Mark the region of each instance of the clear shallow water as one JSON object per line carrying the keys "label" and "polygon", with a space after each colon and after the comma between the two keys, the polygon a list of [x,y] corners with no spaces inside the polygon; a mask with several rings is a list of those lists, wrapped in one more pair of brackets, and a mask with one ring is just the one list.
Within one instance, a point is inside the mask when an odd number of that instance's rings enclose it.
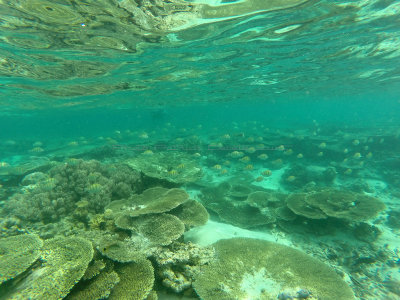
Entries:
{"label": "clear shallow water", "polygon": [[[181,268],[201,269],[204,274],[213,274],[210,250],[189,250],[180,235],[173,244],[161,245],[154,241],[150,248],[134,239],[144,234],[117,224],[117,215],[105,213],[109,204],[134,197],[155,186],[178,187],[207,209],[211,221],[204,226],[196,225],[184,238],[204,247],[222,238],[249,237],[277,242],[305,252],[332,268],[349,287],[357,299],[398,299],[399,271],[400,168],[399,35],[398,15],[400,6],[396,1],[240,1],[223,5],[219,3],[142,1],[137,5],[127,0],[115,1],[0,1],[0,203],[1,237],[18,236],[22,233],[38,234],[45,243],[55,237],[84,237],[94,245],[97,264],[100,256],[107,266],[101,273],[116,284],[116,276],[123,282],[126,262],[107,252],[110,235],[124,249],[139,251],[147,257],[144,268],[156,277],[146,289],[158,292],[160,299],[186,296],[192,299],[235,299],[277,299],[279,295],[296,296],[302,289],[311,291],[322,299],[338,299],[333,291],[326,292],[307,282],[298,282],[295,287],[286,287],[287,280],[277,284],[274,273],[268,276],[240,257],[247,269],[236,272],[246,274],[246,289],[228,284],[221,274],[219,286],[206,289],[207,279],[192,272],[181,272]],[[44,273],[43,254],[38,254],[37,262],[0,285],[0,299],[14,299],[19,280],[29,280],[35,268]],[[302,198],[304,194],[320,193],[320,189],[344,193],[355,201],[333,200],[334,208]],[[84,297],[78,292],[93,290],[94,277],[75,286],[67,286],[57,297]],[[350,218],[346,210],[371,200],[360,195],[375,197],[364,217],[356,211]],[[255,201],[250,195],[259,192],[268,193],[274,200]],[[322,219],[316,218],[300,204],[305,203],[323,215]],[[162,264],[163,256],[172,254],[176,260],[171,264]],[[141,211],[143,203],[130,206],[131,211]],[[171,269],[182,281],[171,282]],[[189,261],[177,257],[181,252],[190,255]],[[169,208],[165,213],[183,217]],[[113,295],[121,295],[116,285]],[[149,260],[155,271],[149,271]],[[200,262],[195,251],[200,251]]]}

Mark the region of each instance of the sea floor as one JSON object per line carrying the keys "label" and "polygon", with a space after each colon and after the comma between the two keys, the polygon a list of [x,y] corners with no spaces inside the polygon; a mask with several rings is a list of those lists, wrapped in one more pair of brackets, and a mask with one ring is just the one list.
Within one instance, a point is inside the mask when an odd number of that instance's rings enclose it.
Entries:
{"label": "sea floor", "polygon": [[[353,291],[357,299],[398,299],[400,295],[400,188],[400,134],[397,128],[387,128],[383,131],[372,128],[342,130],[337,128],[271,129],[257,123],[234,125],[240,129],[208,132],[197,127],[183,130],[170,124],[167,132],[116,131],[107,136],[95,136],[61,140],[6,140],[0,144],[0,203],[1,237],[5,238],[25,234],[36,234],[45,242],[54,238],[81,236],[92,242],[95,252],[94,261],[106,261],[107,268],[118,273],[124,264],[138,258],[114,256],[100,247],[117,239],[122,251],[142,251],[154,267],[155,282],[154,289],[160,299],[197,299],[191,285],[197,271],[189,274],[181,271],[182,261],[177,260],[166,269],[160,259],[169,253],[177,253],[192,244],[203,249],[211,249],[214,243],[224,239],[248,238],[277,243],[299,250],[321,261],[334,270]],[[179,234],[166,229],[164,239],[154,241],[155,237],[146,235],[150,229],[142,228],[161,221],[161,214],[183,228]],[[2,285],[7,291],[24,276],[29,276],[29,269]],[[62,296],[68,298],[84,289],[84,283],[74,287],[68,287]],[[177,193],[174,204],[166,204],[169,198],[158,193]],[[192,269],[201,268],[201,262],[186,262]],[[144,244],[146,239],[153,239],[151,248]],[[177,282],[170,283],[171,270]],[[129,220],[121,221],[120,215],[124,214]],[[184,205],[191,198],[190,210]]]}

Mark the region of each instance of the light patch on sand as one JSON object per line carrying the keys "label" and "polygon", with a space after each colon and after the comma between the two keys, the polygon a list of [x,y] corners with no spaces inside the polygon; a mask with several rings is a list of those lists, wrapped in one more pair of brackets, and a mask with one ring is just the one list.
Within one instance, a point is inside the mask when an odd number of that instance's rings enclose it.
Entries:
{"label": "light patch on sand", "polygon": [[275,242],[279,242],[281,244],[289,246],[293,246],[290,240],[286,239],[281,236],[278,237],[272,233],[266,232],[262,232],[252,231],[233,226],[228,224],[220,223],[213,221],[209,220],[205,225],[193,228],[184,234],[185,241],[190,241],[197,244],[201,246],[207,246],[216,242],[222,239],[226,239],[238,237],[243,237],[259,239]]}
{"label": "light patch on sand", "polygon": [[[277,190],[281,190],[282,188],[280,184],[281,177],[288,167],[283,167],[283,168],[276,170],[272,170],[272,172],[271,176],[267,177],[265,177],[263,181],[259,182],[254,182],[252,183],[253,185],[262,187],[268,189]],[[259,170],[255,171],[254,170],[252,174],[256,179],[260,174],[259,175],[260,170]]]}
{"label": "light patch on sand", "polygon": [[380,180],[372,179],[367,179],[365,180],[369,186],[373,188],[376,192],[380,192],[384,191],[388,187],[386,182]]}

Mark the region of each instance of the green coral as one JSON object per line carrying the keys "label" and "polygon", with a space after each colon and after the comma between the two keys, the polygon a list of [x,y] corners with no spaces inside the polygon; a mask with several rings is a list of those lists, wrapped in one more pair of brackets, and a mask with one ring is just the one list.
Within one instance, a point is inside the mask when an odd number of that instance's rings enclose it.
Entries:
{"label": "green coral", "polygon": [[253,228],[269,224],[274,222],[274,218],[270,218],[270,217],[263,214],[261,212],[258,208],[253,207],[246,203],[241,203],[238,205],[227,201],[222,203],[219,207],[212,209],[217,212],[222,221],[243,228]]}
{"label": "green coral", "polygon": [[151,291],[153,287],[154,281],[154,270],[150,260],[144,259],[137,262],[133,262],[128,264],[124,264],[117,267],[115,270],[118,274],[120,281],[113,289],[108,299],[113,300],[127,299],[136,300],[144,300]]}
{"label": "green coral", "polygon": [[145,237],[151,245],[161,245],[165,246],[169,244],[183,235],[185,227],[181,220],[175,216],[168,214],[155,214],[153,215],[147,215],[136,217],[132,217],[124,215],[120,216],[116,221],[116,225],[121,228],[131,230],[134,234]]}
{"label": "green coral", "polygon": [[125,263],[128,262],[137,261],[143,259],[144,257],[143,253],[134,245],[128,240],[121,241],[110,237],[104,237],[100,242],[97,248],[101,254],[110,259],[114,261]]}
{"label": "green coral", "polygon": [[261,226],[272,223],[276,220],[265,213],[264,215],[259,208],[245,201],[248,195],[256,191],[262,191],[265,189],[248,184],[247,186],[242,183],[238,182],[231,184],[227,182],[223,182],[215,187],[201,189],[202,194],[201,199],[203,204],[210,210],[214,212],[219,216],[221,220],[227,223],[244,228],[252,228]]}
{"label": "green coral", "polygon": [[95,277],[101,273],[101,272],[106,266],[105,262],[101,259],[93,259],[86,270],[82,278],[84,280],[89,280]]}
{"label": "green coral", "polygon": [[62,237],[57,237],[44,242],[41,255],[42,265],[34,270],[20,283],[12,294],[9,299],[59,299],[65,297],[71,289],[83,276],[87,267],[93,256],[93,248],[91,243],[81,238],[73,237],[66,238]]}
{"label": "green coral", "polygon": [[26,176],[24,182],[29,183],[33,181],[38,180],[31,188],[22,187],[20,192],[14,194],[5,202],[3,214],[7,214],[14,215],[26,224],[39,223],[51,223],[60,221],[63,218],[72,215],[80,221],[87,223],[89,220],[89,214],[101,213],[108,204],[114,199],[120,199],[124,196],[128,197],[132,193],[136,192],[141,188],[140,177],[139,173],[126,166],[112,165],[106,165],[94,160],[86,161],[78,159],[70,159],[63,163],[57,163],[54,167],[49,170],[48,174],[41,173],[41,174],[36,173]]}
{"label": "green coral", "polygon": [[244,184],[236,183],[234,184],[229,184],[229,187],[227,191],[227,195],[231,197],[239,199],[243,199],[247,198],[248,194],[252,193],[252,189],[248,186]]}
{"label": "green coral", "polygon": [[287,195],[276,191],[270,190],[263,191],[256,191],[249,194],[246,200],[247,203],[251,206],[259,209],[262,215],[263,215],[271,221],[269,222],[286,221],[290,221],[295,220],[296,216],[287,206],[285,200]]}
{"label": "green coral", "polygon": [[106,208],[111,210],[115,213],[121,213],[128,214],[131,216],[137,216],[146,214],[167,212],[183,203],[189,199],[189,195],[184,190],[175,188],[170,189],[159,187],[155,187],[146,190],[141,194],[133,196],[126,200],[119,200],[111,202]]}
{"label": "green coral", "polygon": [[146,176],[159,179],[165,180],[169,182],[181,184],[183,183],[194,182],[202,178],[202,170],[197,161],[192,158],[194,157],[184,152],[174,151],[167,151],[165,152],[157,152],[150,155],[145,154],[141,154],[134,158],[126,160],[125,163],[135,170],[143,172]]}
{"label": "green coral", "polygon": [[209,215],[206,209],[202,204],[197,201],[193,200],[188,200],[173,210],[168,213],[174,215],[180,219],[185,225],[186,229],[189,229],[193,227],[205,225],[209,219]]}
{"label": "green coral", "polygon": [[366,195],[343,190],[329,189],[325,189],[323,190],[314,192],[293,194],[288,197],[287,202],[288,207],[295,213],[313,219],[323,219],[329,217],[334,217],[339,219],[343,219],[348,221],[357,222],[365,221],[374,218],[381,211],[386,208],[383,202],[376,198]]}
{"label": "green coral", "polygon": [[180,293],[185,290],[191,287],[194,275],[198,272],[201,266],[207,264],[214,259],[215,253],[213,247],[200,247],[195,244],[175,242],[168,247],[159,247],[153,256],[154,259],[157,264],[157,273],[162,280],[162,284],[170,289],[174,290],[176,293]]}
{"label": "green coral", "polygon": [[307,203],[307,194],[305,193],[295,193],[297,194],[292,194],[288,196],[287,201],[287,205],[295,214],[304,216],[310,219],[326,219],[327,215],[318,207],[313,206]]}
{"label": "green coral", "polygon": [[246,200],[251,206],[256,207],[260,209],[262,209],[266,207],[274,207],[279,206],[279,205],[283,200],[286,196],[280,193],[270,190],[266,191],[256,191],[251,193],[247,195],[247,200]]}
{"label": "green coral", "polygon": [[0,239],[0,283],[6,281],[15,277],[23,272],[27,269],[39,258],[40,254],[40,249],[43,244],[42,240],[36,235],[31,234],[27,235],[21,235],[3,238]]}
{"label": "green coral", "polygon": [[202,268],[202,272],[195,276],[194,288],[201,299],[214,300],[249,299],[255,299],[276,300],[281,293],[293,295],[301,289],[310,291],[313,297],[326,300],[355,300],[352,290],[332,268],[318,260],[298,250],[275,243],[262,240],[243,238],[234,238],[236,239],[221,240],[214,244],[217,259]]}
{"label": "green coral", "polygon": [[84,283],[80,289],[79,286],[75,289],[67,296],[66,300],[89,300],[106,299],[110,295],[111,291],[115,285],[119,283],[120,280],[118,274],[114,271],[109,272],[101,272],[101,274],[97,276],[93,279],[88,282]]}

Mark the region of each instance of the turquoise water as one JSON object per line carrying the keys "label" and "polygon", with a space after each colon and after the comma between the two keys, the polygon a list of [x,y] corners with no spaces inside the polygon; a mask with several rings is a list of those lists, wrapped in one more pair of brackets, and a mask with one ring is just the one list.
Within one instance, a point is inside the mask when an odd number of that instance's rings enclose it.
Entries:
{"label": "turquoise water", "polygon": [[0,299],[157,299],[283,299],[398,299],[400,295],[400,236],[400,137],[399,2],[374,0],[370,1],[263,0],[227,1],[97,0],[75,1],[17,0],[0,2]]}

